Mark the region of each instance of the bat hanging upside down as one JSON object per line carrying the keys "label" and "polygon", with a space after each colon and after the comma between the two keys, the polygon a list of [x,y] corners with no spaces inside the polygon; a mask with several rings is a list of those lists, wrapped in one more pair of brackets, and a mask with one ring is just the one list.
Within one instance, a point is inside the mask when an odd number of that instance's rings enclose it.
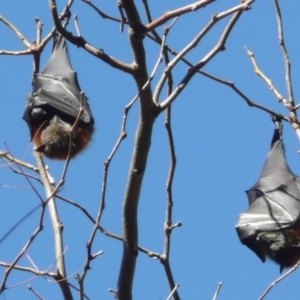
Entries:
{"label": "bat hanging upside down", "polygon": [[[35,146],[35,150],[42,153],[49,158],[54,159],[66,159],[70,151],[70,157],[73,157],[82,151],[87,145],[91,139],[94,129],[94,119],[91,112],[88,100],[81,91],[77,78],[77,73],[72,70],[69,58],[65,39],[62,35],[58,35],[55,40],[52,54],[49,61],[43,71],[34,78],[33,90],[27,101],[27,106],[23,118],[28,124],[31,138],[34,142]],[[82,105],[83,110],[82,114],[78,114]],[[78,123],[74,123],[79,116]],[[74,124],[77,125],[72,129]]]}
{"label": "bat hanging upside down", "polygon": [[284,268],[294,266],[300,259],[300,178],[293,174],[288,165],[285,157],[282,136],[282,123],[275,121],[276,127],[271,144],[271,148],[261,174],[258,180],[250,190],[246,191],[249,201],[249,207],[247,211],[241,214],[236,229],[242,243],[249,247],[264,263],[267,256],[280,265],[280,273]]}

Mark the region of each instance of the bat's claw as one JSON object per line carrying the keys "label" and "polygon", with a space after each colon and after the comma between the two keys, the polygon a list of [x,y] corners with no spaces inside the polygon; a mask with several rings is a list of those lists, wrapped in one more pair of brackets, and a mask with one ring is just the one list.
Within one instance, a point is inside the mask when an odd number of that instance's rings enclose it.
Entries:
{"label": "bat's claw", "polygon": [[275,124],[276,128],[280,130],[282,129],[282,118],[279,117],[274,115],[271,115],[272,120]]}

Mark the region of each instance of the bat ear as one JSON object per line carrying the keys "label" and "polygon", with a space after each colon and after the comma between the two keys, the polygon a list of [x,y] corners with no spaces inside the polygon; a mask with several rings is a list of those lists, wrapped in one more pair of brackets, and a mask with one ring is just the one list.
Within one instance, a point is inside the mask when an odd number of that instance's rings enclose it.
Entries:
{"label": "bat ear", "polygon": [[273,137],[271,142],[271,146],[273,145],[280,140],[282,140],[282,134],[283,128],[282,119],[276,116],[272,116],[272,121],[273,121],[275,125],[275,129]]}
{"label": "bat ear", "polygon": [[68,24],[71,17],[71,12],[68,8],[65,12],[65,19],[64,17],[65,24],[64,22],[63,27],[65,27],[65,29]]}
{"label": "bat ear", "polygon": [[284,268],[284,266],[282,265],[280,265],[280,274],[281,274]]}
{"label": "bat ear", "polygon": [[39,146],[34,149],[36,152],[40,152],[41,153],[45,152],[46,145],[44,144],[43,144]]}
{"label": "bat ear", "polygon": [[279,129],[277,130],[282,131],[283,126],[282,123],[282,118],[281,118],[277,116],[272,115],[271,118],[272,116],[272,120],[275,124],[276,129]]}

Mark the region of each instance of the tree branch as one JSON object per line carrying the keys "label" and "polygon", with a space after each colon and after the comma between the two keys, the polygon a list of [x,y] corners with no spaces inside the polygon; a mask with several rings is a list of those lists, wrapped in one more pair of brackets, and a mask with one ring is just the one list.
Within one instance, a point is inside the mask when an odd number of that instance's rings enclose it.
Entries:
{"label": "tree branch", "polygon": [[[156,115],[156,109],[152,99],[152,93],[149,85],[140,96],[140,115],[139,122],[136,134],[126,190],[123,203],[123,254],[121,266],[119,274],[117,295],[118,299],[132,299],[132,287],[135,270],[136,259],[138,254],[137,246],[138,244],[138,230],[137,215],[138,205],[143,178],[146,168],[149,150],[150,148],[153,125]],[[143,27],[137,10],[133,0],[123,0],[122,4],[130,25],[129,36],[134,58],[134,64],[137,71],[135,79],[138,89],[141,90],[148,79],[146,63],[145,51],[143,43],[144,34],[141,30]]]}
{"label": "tree branch", "polygon": [[247,97],[240,89],[235,86],[234,82],[225,80],[212,75],[202,70],[198,71],[203,75],[209,78],[227,86],[234,90],[242,99],[244,99],[248,106],[253,107],[255,107],[272,115],[275,116],[280,119],[290,122],[290,119],[287,117],[283,116],[283,115],[272,110],[254,102]]}
{"label": "tree branch", "polygon": [[194,3],[166,13],[162,16],[157,19],[146,25],[147,32],[152,30],[165,23],[169,20],[173,18],[178,17],[184,14],[197,11],[199,9],[204,7],[209,4],[213,2],[215,2],[215,0],[203,0]]}
{"label": "tree branch", "polygon": [[111,66],[115,68],[123,71],[130,74],[134,74],[134,69],[131,68],[131,66],[116,59],[111,56],[106,54],[103,49],[98,49],[93,46],[86,41],[82,36],[75,36],[64,28],[61,23],[57,11],[57,6],[55,0],[49,0],[49,5],[53,20],[57,31],[61,34],[69,41],[73,44],[84,49],[91,54],[105,62]]}
{"label": "tree branch", "polygon": [[[178,96],[186,86],[193,76],[215,56],[216,54],[224,49],[227,39],[230,33],[243,11],[242,9],[234,14],[224,31],[218,42],[214,48],[198,63],[193,67],[189,69],[187,73],[176,88],[174,90],[163,102],[158,105],[161,112],[168,107]],[[180,58],[198,43],[198,39],[202,37],[215,23],[214,19],[219,19],[218,15],[215,15],[211,21],[195,39],[182,51],[178,55],[175,59],[179,61]],[[156,90],[156,96],[153,101],[156,101],[156,99],[159,95],[162,88],[163,83],[165,80],[165,76],[164,74]]]}

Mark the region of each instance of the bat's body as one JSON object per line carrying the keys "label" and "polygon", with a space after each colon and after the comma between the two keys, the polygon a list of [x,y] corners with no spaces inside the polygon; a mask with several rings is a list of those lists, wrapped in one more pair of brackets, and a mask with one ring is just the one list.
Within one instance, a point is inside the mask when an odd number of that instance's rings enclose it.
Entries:
{"label": "bat's body", "polygon": [[[81,90],[77,78],[77,74],[72,69],[67,51],[65,38],[59,34],[55,42],[53,51],[49,61],[43,71],[35,76],[34,81],[33,90],[27,101],[27,106],[23,118],[28,124],[30,131],[30,135],[35,144],[35,150],[41,152],[47,157],[55,159],[66,159],[69,153],[72,158],[84,149],[90,140],[94,129],[94,122],[87,98],[80,94]],[[80,117],[76,127],[71,131],[71,129],[78,117]],[[78,114],[82,103],[83,113]]]}
{"label": "bat's body", "polygon": [[245,213],[241,214],[236,228],[241,242],[254,251],[263,262],[269,257],[280,265],[280,270],[295,265],[300,259],[300,178],[293,174],[288,165],[284,153],[284,148],[282,138],[282,123],[277,124],[271,144],[271,148],[261,174],[258,180],[250,190],[246,191],[249,201],[249,208]]}

